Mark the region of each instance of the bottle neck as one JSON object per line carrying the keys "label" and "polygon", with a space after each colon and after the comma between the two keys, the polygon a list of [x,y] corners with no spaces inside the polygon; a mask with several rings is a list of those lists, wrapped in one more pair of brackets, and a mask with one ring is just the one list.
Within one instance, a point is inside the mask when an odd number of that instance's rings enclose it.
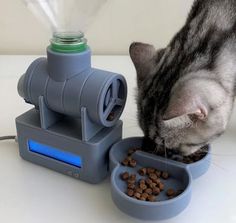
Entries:
{"label": "bottle neck", "polygon": [[50,47],[52,51],[62,53],[78,53],[86,51],[88,47],[87,44],[87,39],[84,38],[84,34],[81,32],[73,32],[75,33],[69,32],[57,32],[53,33],[53,36],[50,42],[51,43]]}

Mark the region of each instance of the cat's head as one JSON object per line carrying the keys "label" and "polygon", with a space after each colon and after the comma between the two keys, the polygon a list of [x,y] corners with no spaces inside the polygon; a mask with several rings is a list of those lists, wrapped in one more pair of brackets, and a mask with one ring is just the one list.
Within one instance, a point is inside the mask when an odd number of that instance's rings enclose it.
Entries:
{"label": "cat's head", "polygon": [[[202,69],[191,71],[186,75],[182,75],[182,77],[178,78],[169,90],[169,95],[162,99],[166,101],[166,107],[160,107],[160,101],[155,97],[155,93],[168,88],[172,80],[166,81],[164,87],[161,82],[155,86],[154,81],[154,77],[158,75],[166,75],[158,69],[162,69],[165,64],[160,66],[167,54],[166,49],[162,49],[158,51],[151,45],[140,43],[133,43],[130,47],[130,55],[137,72],[138,96],[137,94],[138,114],[139,124],[143,131],[144,135],[154,141],[158,145],[164,145],[168,148],[178,148],[186,155],[193,153],[219,136],[225,131],[232,107],[233,99],[227,93],[223,87],[214,78],[209,71]],[[172,72],[175,72],[174,67]]]}

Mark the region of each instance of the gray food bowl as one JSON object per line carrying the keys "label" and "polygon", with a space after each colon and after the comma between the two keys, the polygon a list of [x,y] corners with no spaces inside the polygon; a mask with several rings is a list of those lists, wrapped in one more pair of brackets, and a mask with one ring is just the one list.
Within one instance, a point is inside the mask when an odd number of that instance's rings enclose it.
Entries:
{"label": "gray food bowl", "polygon": [[[137,166],[134,168],[127,167],[120,164],[127,156],[127,153],[129,149],[134,147],[141,148],[143,139],[142,137],[136,137],[134,138],[128,138],[121,141],[112,146],[110,153],[111,186],[112,199],[120,210],[133,217],[145,220],[158,220],[167,219],[176,216],[186,208],[190,201],[191,197],[191,188],[192,180],[202,175],[208,170],[210,163],[210,155],[209,153],[203,158],[201,160],[191,164],[186,164],[168,159],[141,151],[136,151],[132,156],[137,162]],[[150,202],[137,200],[126,195],[126,182],[122,181],[120,176],[122,172],[136,173],[142,167],[150,167],[169,172],[170,176],[169,180],[162,180],[165,185],[165,189],[172,188],[176,190],[184,190],[181,194],[172,199],[168,199],[168,198],[163,191],[157,198],[156,202]],[[137,174],[137,177],[142,177]]]}

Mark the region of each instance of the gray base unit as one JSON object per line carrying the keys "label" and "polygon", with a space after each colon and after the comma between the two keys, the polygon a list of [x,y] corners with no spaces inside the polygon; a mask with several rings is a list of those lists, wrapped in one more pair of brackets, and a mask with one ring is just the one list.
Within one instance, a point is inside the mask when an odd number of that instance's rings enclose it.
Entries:
{"label": "gray base unit", "polygon": [[66,116],[48,128],[47,129],[41,128],[40,113],[37,109],[33,109],[16,118],[16,124],[20,154],[22,158],[36,164],[40,165],[81,180],[91,183],[98,183],[104,179],[109,173],[108,164],[110,146],[122,139],[122,121],[120,120],[112,127],[105,127],[101,129],[90,140],[83,140],[81,129],[81,121],[71,117]]}

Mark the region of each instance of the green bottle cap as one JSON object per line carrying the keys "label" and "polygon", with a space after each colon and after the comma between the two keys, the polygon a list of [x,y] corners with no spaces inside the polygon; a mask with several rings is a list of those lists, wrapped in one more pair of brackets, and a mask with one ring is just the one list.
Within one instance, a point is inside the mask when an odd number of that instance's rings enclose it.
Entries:
{"label": "green bottle cap", "polygon": [[50,40],[51,46],[52,51],[63,53],[79,53],[85,51],[87,48],[87,41],[84,37],[83,33],[82,32],[72,33],[64,33],[59,32],[53,34],[53,38]]}

